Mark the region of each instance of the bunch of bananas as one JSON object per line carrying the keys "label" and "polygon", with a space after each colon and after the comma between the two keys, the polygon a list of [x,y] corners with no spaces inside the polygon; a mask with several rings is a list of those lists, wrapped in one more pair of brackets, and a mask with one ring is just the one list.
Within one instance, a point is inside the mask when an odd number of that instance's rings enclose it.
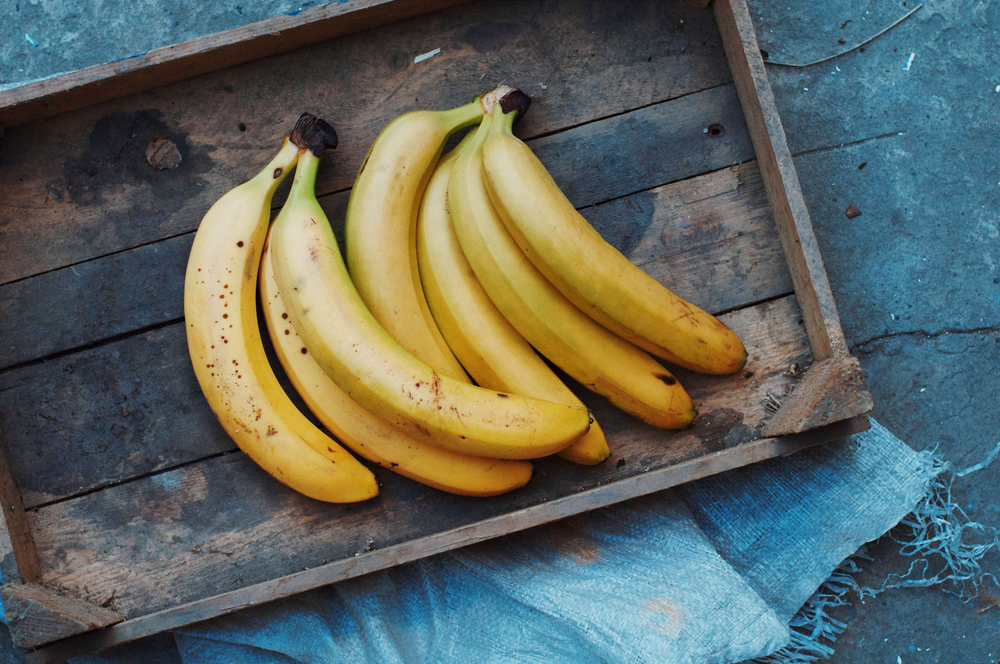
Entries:
{"label": "bunch of bananas", "polygon": [[[265,355],[256,313],[258,292],[268,332],[282,367],[312,413],[342,444],[370,461],[440,490],[471,496],[494,496],[525,485],[533,474],[530,459],[556,454],[574,463],[594,466],[611,455],[603,433],[584,405],[537,353],[628,413],[660,428],[685,428],[697,414],[683,386],[650,354],[698,372],[721,374],[739,371],[747,357],[738,336],[709,314],[671,293],[610,246],[576,211],[529,148],[512,134],[512,124],[531,102],[522,91],[502,86],[455,110],[409,112],[390,123],[375,140],[357,176],[346,213],[346,264],[328,221],[314,194],[319,157],[338,142],[332,126],[305,113],[272,162],[256,177],[227,193],[209,210],[196,234],[185,281],[185,314],[190,354],[199,383],[221,424],[243,451],[275,478],[305,495],[328,502],[357,502],[377,495],[378,483],[370,471],[296,409],[279,384]],[[288,200],[270,225],[270,198],[293,166],[296,170]],[[440,156],[450,135],[478,124],[449,154]]]}

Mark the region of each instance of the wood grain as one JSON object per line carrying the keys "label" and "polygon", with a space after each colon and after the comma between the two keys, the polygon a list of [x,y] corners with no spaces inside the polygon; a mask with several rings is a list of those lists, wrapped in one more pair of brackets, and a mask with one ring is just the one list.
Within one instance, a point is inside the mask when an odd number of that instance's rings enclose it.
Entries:
{"label": "wood grain", "polygon": [[14,477],[8,453],[3,427],[0,425],[0,584],[20,584],[36,582],[40,579],[41,573],[27,521],[21,494]]}
{"label": "wood grain", "polygon": [[768,394],[782,394],[795,380],[782,374],[791,362],[809,363],[811,358],[793,296],[727,314],[724,319],[744,340],[751,356],[744,373],[723,378],[677,372],[702,414],[691,428],[680,432],[660,431],[628,416],[592,394],[581,395],[603,425],[614,454],[607,464],[586,469],[555,458],[538,461],[534,480],[524,489],[495,499],[480,500],[447,495],[386,472],[379,472],[384,487],[378,499],[350,506],[325,505],[300,496],[272,480],[241,453],[217,457],[43,507],[28,514],[45,582],[99,602],[114,594],[113,608],[130,618],[262,582],[335,560],[351,561],[373,541],[376,548],[392,546],[611,483],[621,483],[623,492],[629,479],[735,448],[759,438],[758,431],[770,413],[762,405]]}
{"label": "wood grain", "polygon": [[848,355],[842,355],[817,361],[809,368],[801,382],[763,429],[762,434],[768,436],[777,436],[798,433],[869,413],[873,407],[872,399],[866,388],[862,370],[857,359]]}
{"label": "wood grain", "polygon": [[0,375],[0,428],[6,430],[15,480],[28,507],[109,484],[119,480],[235,449],[210,410],[191,369],[183,324],[131,337],[114,343]]}
{"label": "wood grain", "polygon": [[276,17],[119,60],[52,77],[0,92],[0,124],[10,127],[57,115],[253,60],[291,50],[309,44],[460,4],[469,0],[353,0],[330,4]]}
{"label": "wood grain", "polygon": [[712,4],[758,159],[796,292],[801,299],[804,317],[812,346],[818,360],[848,353],[836,307],[793,162],[763,63],[745,0],[720,0]]}
{"label": "wood grain", "polygon": [[28,649],[122,621],[123,617],[114,611],[80,599],[70,594],[58,592],[36,584],[0,585],[0,597],[5,613],[5,621],[10,631],[11,638],[15,646],[22,649]]}
{"label": "wood grain", "polygon": [[35,360],[183,317],[183,282],[194,233],[187,234],[1,286],[0,297],[0,368]]}
{"label": "wood grain", "polygon": [[651,106],[527,142],[569,200],[579,209],[648,188],[701,174],[754,159],[753,147],[744,120],[735,86],[728,84]]}
{"label": "wood grain", "polygon": [[[336,156],[320,170],[320,194],[349,189],[369,145],[388,122],[403,112],[420,108],[441,109],[457,106],[502,82],[522,86],[533,95],[533,107],[517,132],[531,138],[722,85],[731,81],[711,14],[686,4],[657,1],[580,3],[570,0],[522,3],[513,22],[511,4],[490,0],[462,6],[329,41],[8,130],[0,143],[0,283],[5,283],[189,232],[222,194],[264,166],[300,113],[307,110],[331,119],[341,137]],[[167,138],[177,145],[183,159],[177,169],[158,171],[147,163],[144,149],[156,138]],[[414,56],[439,48],[441,54],[415,65]]]}

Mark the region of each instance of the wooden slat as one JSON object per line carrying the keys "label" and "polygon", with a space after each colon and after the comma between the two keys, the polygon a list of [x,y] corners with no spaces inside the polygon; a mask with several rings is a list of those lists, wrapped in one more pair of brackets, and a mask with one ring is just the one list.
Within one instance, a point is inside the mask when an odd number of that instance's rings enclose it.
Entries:
{"label": "wooden slat", "polygon": [[464,3],[470,0],[352,0],[335,2],[287,15],[279,16],[219,33],[209,35],[123,59],[56,76],[0,92],[0,124],[10,127],[57,115],[253,60],[295,49],[305,45]]}
{"label": "wooden slat", "polygon": [[835,304],[781,122],[776,107],[745,0],[716,0],[713,5],[729,64],[732,71],[779,231],[796,292],[800,298],[807,331],[817,360],[848,353]]}
{"label": "wooden slat", "polygon": [[[462,6],[330,41],[13,129],[0,142],[0,284],[192,231],[215,199],[263,166],[304,109],[329,117],[338,130],[341,146],[320,172],[320,194],[348,189],[371,142],[389,120],[410,109],[454,107],[503,81],[521,86],[534,95],[534,107],[518,130],[520,136],[535,137],[730,82],[712,15],[683,3],[644,0],[631,3],[583,3],[567,0],[534,3],[512,22],[508,4],[492,0]],[[183,158],[177,169],[158,171],[145,161],[146,144],[160,136],[175,142]],[[441,47],[441,54],[415,66],[413,56]]]}
{"label": "wooden slat", "polygon": [[[80,492],[233,449],[233,445],[213,419],[190,369],[183,326],[177,324],[95,348],[0,374],[0,423],[8,422],[17,479],[29,507]],[[725,311],[792,292],[758,169],[751,163],[643,192],[583,211],[610,241],[657,279],[711,312]],[[112,307],[123,316],[119,322],[104,321],[116,329],[126,329],[129,324],[156,322],[150,308],[170,321],[182,314],[183,263],[188,242],[180,238],[155,245],[177,245],[174,250],[148,254],[147,247],[118,255],[115,260],[133,253],[140,262],[155,256],[176,263],[175,271],[149,270],[164,273],[158,298],[132,300],[129,307]],[[54,338],[75,333],[71,316],[69,330],[42,307],[39,314],[50,318],[39,330],[51,327]],[[346,193],[324,198],[329,213],[342,222]],[[146,270],[141,263],[117,265],[113,273]],[[66,269],[63,288],[71,289],[78,277]]]}
{"label": "wooden slat", "polygon": [[16,484],[10,462],[3,426],[0,424],[0,584],[20,584],[36,582],[40,579],[41,573],[27,521],[20,490]]}
{"label": "wooden slat", "polygon": [[800,384],[795,387],[794,391],[762,430],[762,435],[777,436],[798,433],[869,413],[873,407],[872,399],[867,390],[859,360],[848,355],[841,355],[816,362],[809,368]]}
{"label": "wooden slat", "polygon": [[679,295],[714,313],[734,309],[790,292],[792,287],[757,163],[750,162],[642,192],[582,210],[584,217],[611,243],[645,271]]}
{"label": "wooden slat", "polygon": [[206,403],[191,369],[182,323],[42,364],[26,367],[0,376],[0,426],[6,430],[15,480],[28,507],[144,473],[234,449]]}
{"label": "wooden slat", "polygon": [[13,643],[17,648],[28,649],[122,621],[123,617],[113,610],[90,603],[67,593],[63,593],[32,583],[0,586],[0,596],[5,614],[5,622],[8,626]]}
{"label": "wooden slat", "polygon": [[183,281],[194,233],[184,235],[9,284],[0,287],[0,368],[37,359],[180,318],[183,314]]}
{"label": "wooden slat", "polygon": [[[495,499],[483,500],[445,495],[381,470],[383,490],[378,500],[340,507],[309,500],[275,482],[240,453],[218,457],[34,510],[28,514],[44,580],[95,602],[114,593],[116,610],[131,618],[269,580],[334,560],[343,560],[349,574],[356,554],[374,545],[379,550],[614,483],[622,494],[632,495],[629,480],[690,461],[707,474],[715,454],[752,442],[770,413],[762,404],[769,394],[782,394],[794,381],[783,373],[792,361],[809,365],[810,355],[793,296],[725,315],[724,320],[743,337],[751,355],[745,373],[721,378],[677,372],[702,414],[691,428],[680,432],[660,431],[630,417],[593,394],[582,395],[607,433],[614,457],[600,467],[579,467],[556,458],[538,461],[535,479],[524,489]],[[517,530],[516,519],[506,525]]]}
{"label": "wooden slat", "polygon": [[[753,148],[734,85],[728,84],[666,102],[527,142],[567,197],[577,207],[589,206],[651,187],[713,171],[754,158]],[[717,127],[718,135],[707,131],[710,127]]]}
{"label": "wooden slat", "polygon": [[243,609],[340,581],[504,535],[511,531],[511,521],[516,520],[518,530],[545,524],[581,512],[581,504],[586,510],[596,509],[672,487],[685,482],[768,459],[793,453],[820,443],[840,439],[868,429],[871,425],[867,418],[856,418],[803,434],[757,440],[726,451],[643,474],[625,488],[616,483],[607,484],[570,496],[424,538],[365,553],[349,561],[337,561],[272,580],[132,619],[106,629],[58,642],[26,655],[24,664],[52,664],[78,654],[105,648]]}

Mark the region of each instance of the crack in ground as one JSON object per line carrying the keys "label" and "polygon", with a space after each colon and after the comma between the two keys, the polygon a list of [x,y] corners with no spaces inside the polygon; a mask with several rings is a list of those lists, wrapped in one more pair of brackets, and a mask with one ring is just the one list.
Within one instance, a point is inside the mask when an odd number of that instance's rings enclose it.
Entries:
{"label": "crack in ground", "polygon": [[867,142],[885,139],[904,135],[907,132],[897,131],[876,135],[863,138],[852,141],[812,148],[792,153],[793,158],[841,149],[845,147],[850,147],[862,144]]}
{"label": "crack in ground", "polygon": [[887,339],[906,336],[924,339],[932,339],[949,334],[981,334],[1000,333],[1000,327],[996,326],[987,326],[985,327],[966,329],[954,328],[950,328],[935,332],[928,332],[920,330],[890,333],[877,336],[864,341],[859,342],[849,345],[852,350],[858,349]]}

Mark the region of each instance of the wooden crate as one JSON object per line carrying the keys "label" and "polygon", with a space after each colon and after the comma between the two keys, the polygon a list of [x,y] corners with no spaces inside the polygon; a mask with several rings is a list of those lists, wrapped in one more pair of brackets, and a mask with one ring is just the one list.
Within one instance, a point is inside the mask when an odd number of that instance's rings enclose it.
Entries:
{"label": "wooden crate", "polygon": [[[29,661],[46,662],[113,645],[665,488],[864,430],[871,405],[856,362],[849,355],[744,0],[715,0],[711,10],[659,0],[530,3],[360,0],[322,7],[0,93],[0,120],[7,126],[0,163],[0,425],[6,456],[0,457],[2,598],[13,637]],[[183,274],[194,231],[210,203],[265,164],[302,110],[332,119],[342,143],[320,170],[319,198],[340,233],[351,182],[370,143],[388,120],[415,108],[449,109],[502,82],[518,86],[534,96],[534,105],[517,129],[588,219],[632,260],[683,296],[718,315],[744,339],[751,359],[739,375],[715,377],[676,371],[701,413],[691,428],[678,432],[657,431],[580,390],[608,435],[614,456],[595,469],[542,459],[528,487],[497,499],[448,496],[382,470],[380,498],[342,507],[305,499],[275,482],[238,451],[211,414],[190,368],[182,319]],[[145,161],[145,146],[161,136],[176,142],[184,159],[175,170],[155,170]],[[413,58],[437,48],[442,52],[417,65]]]}

